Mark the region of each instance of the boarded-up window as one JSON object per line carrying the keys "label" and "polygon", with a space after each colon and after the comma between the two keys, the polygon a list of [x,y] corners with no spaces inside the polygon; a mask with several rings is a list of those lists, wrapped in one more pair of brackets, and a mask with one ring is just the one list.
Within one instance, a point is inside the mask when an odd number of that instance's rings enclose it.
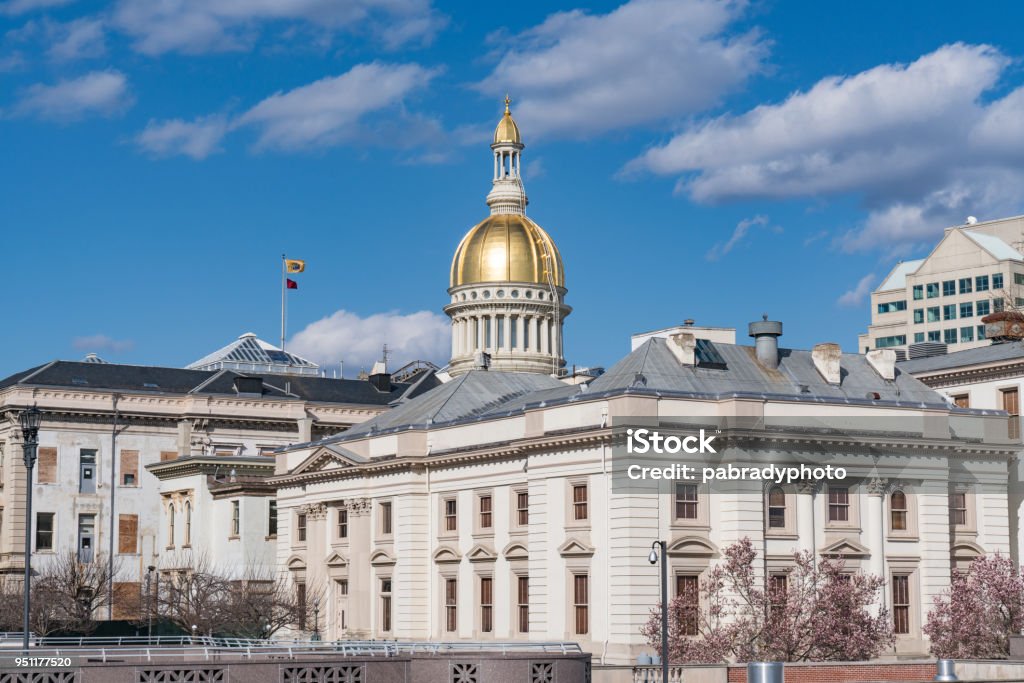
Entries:
{"label": "boarded-up window", "polygon": [[38,470],[37,479],[37,483],[55,483],[57,476],[57,448],[47,447],[38,449],[38,461],[37,466]]}
{"label": "boarded-up window", "polygon": [[133,554],[137,552],[138,519],[138,515],[127,515],[123,514],[119,516],[119,553],[124,554]]}
{"label": "boarded-up window", "polygon": [[175,459],[178,457],[177,451],[161,451],[160,456],[160,461],[162,462]]}
{"label": "boarded-up window", "polygon": [[1008,437],[1012,439],[1016,439],[1020,437],[1019,408],[1019,391],[1015,388],[1002,391],[1003,404],[1003,408],[1009,415]]}
{"label": "boarded-up window", "polygon": [[143,597],[140,582],[113,582],[113,619],[120,620],[138,619],[143,610]]}
{"label": "boarded-up window", "polygon": [[138,476],[139,454],[138,450],[122,450],[120,454],[120,460],[121,482],[123,486],[138,486]]}

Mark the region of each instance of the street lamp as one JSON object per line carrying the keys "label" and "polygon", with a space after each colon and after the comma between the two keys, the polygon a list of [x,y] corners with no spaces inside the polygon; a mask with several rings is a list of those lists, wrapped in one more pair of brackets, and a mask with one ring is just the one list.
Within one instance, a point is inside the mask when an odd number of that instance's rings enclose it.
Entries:
{"label": "street lamp", "polygon": [[311,638],[311,641],[317,642],[321,640],[321,637],[319,633],[318,626],[319,600],[319,596],[314,599],[314,632]]}
{"label": "street lamp", "polygon": [[152,580],[153,573],[156,569],[156,567],[152,565],[147,567],[146,585],[147,597],[147,637],[151,644],[152,638],[153,602]]}
{"label": "street lamp", "polygon": [[661,653],[662,681],[667,683],[669,679],[669,670],[668,655],[669,651],[668,630],[668,570],[666,553],[667,545],[665,541],[653,541],[648,559],[652,565],[657,565],[659,558],[659,548],[661,563]]}
{"label": "street lamp", "polygon": [[23,445],[23,457],[26,470],[26,510],[25,533],[24,572],[23,640],[23,648],[26,654],[29,648],[30,614],[31,545],[32,527],[32,495],[33,487],[32,474],[37,459],[38,433],[41,421],[41,413],[34,404],[32,408],[22,411],[19,418],[24,440]]}

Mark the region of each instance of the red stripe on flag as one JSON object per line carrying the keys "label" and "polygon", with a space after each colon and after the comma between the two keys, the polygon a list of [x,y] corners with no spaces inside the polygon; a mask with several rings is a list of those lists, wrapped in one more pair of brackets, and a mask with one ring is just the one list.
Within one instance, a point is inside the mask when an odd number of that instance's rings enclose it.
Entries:
{"label": "red stripe on flag", "polygon": [[287,289],[298,289],[298,285],[297,282],[291,279],[286,279],[286,285]]}

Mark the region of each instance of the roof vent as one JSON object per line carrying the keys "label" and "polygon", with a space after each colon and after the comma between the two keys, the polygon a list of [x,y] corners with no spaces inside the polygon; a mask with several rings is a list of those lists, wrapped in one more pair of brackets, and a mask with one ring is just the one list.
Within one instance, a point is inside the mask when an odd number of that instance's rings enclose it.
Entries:
{"label": "roof vent", "polygon": [[645,387],[647,384],[647,379],[643,373],[636,372],[631,386],[636,386]]}
{"label": "roof vent", "polygon": [[667,336],[667,346],[677,360],[684,366],[694,366],[696,363],[696,339],[694,333],[678,333]]}
{"label": "roof vent", "polygon": [[890,381],[895,380],[895,372],[896,354],[894,350],[890,349],[874,349],[866,353],[866,360],[882,379]]}
{"label": "roof vent", "polygon": [[821,343],[814,346],[812,350],[812,359],[816,368],[823,378],[830,384],[840,384],[841,376],[841,368],[840,361],[842,354],[841,347],[835,343]]}
{"label": "roof vent", "polygon": [[945,355],[947,354],[947,345],[939,342],[921,342],[912,344],[908,347],[910,359],[922,358]]}
{"label": "roof vent", "polygon": [[767,314],[763,314],[762,321],[749,323],[748,334],[755,339],[755,347],[757,360],[764,367],[772,370],[777,369],[779,364],[778,345],[777,338],[782,335],[782,323],[777,321],[769,321]]}
{"label": "roof vent", "polygon": [[689,327],[693,326],[695,324],[695,320],[691,318],[690,318],[683,320],[683,325]]}

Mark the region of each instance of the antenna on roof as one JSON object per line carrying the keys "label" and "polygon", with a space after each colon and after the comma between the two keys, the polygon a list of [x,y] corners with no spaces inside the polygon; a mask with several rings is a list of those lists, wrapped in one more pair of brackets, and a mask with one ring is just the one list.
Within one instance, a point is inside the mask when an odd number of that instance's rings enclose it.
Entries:
{"label": "antenna on roof", "polygon": [[387,365],[390,355],[390,351],[387,344],[385,343],[382,350],[382,360],[386,369]]}

